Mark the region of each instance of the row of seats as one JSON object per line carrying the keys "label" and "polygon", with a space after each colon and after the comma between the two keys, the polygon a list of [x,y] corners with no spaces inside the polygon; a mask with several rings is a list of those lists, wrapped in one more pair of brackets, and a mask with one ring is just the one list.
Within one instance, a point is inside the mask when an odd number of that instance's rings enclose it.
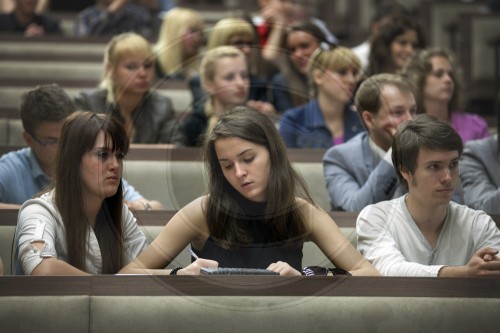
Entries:
{"label": "row of seats", "polygon": [[[168,160],[160,161],[134,160],[126,160],[124,164],[124,170],[123,174],[126,179],[131,184],[141,193],[148,198],[154,198],[160,201],[167,210],[176,210],[182,207],[196,198],[201,196],[206,193],[206,177],[202,163],[197,161],[172,161]],[[324,210],[329,211],[330,207],[323,174],[323,167],[321,162],[298,162],[293,164],[296,170],[301,174],[309,188],[313,200]]]}
{"label": "row of seats", "polygon": [[[500,290],[493,279],[435,279],[356,277],[333,277],[217,276],[198,277],[186,276],[90,276],[92,277],[5,278],[0,285],[0,316],[3,332],[72,332],[76,333],[121,332],[157,332],[166,330],[177,332],[204,332],[208,331],[250,333],[259,332],[289,333],[294,332],[326,332],[330,331],[353,332],[497,332],[499,324]],[[486,287],[490,296],[484,293]]]}

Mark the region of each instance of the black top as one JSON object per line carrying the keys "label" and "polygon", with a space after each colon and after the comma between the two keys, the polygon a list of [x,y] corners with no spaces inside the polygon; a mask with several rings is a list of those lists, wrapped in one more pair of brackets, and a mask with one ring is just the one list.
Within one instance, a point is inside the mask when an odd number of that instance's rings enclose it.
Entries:
{"label": "black top", "polygon": [[201,146],[203,143],[203,138],[207,128],[208,120],[205,114],[204,110],[206,102],[206,101],[200,103],[194,102],[193,111],[188,114],[183,120],[180,126],[180,131],[185,139],[184,144],[188,146]]}
{"label": "black top", "polygon": [[[163,143],[169,143],[182,145],[186,141],[181,132],[177,128],[177,116],[173,108],[170,98],[159,93],[151,91],[145,94],[144,99],[133,114],[133,121],[135,129],[135,135],[132,141],[135,143],[144,143],[148,144]],[[125,122],[116,103],[108,103],[107,98],[108,90],[100,88],[92,88],[80,92],[75,98],[75,102],[78,107],[84,110],[88,110],[99,113],[110,113],[122,122]]]}
{"label": "black top", "polygon": [[[267,102],[269,101],[268,90],[266,81],[259,77],[254,75],[249,75],[249,91],[248,100],[253,100]],[[190,89],[195,103],[201,103],[207,99],[207,96],[203,90],[201,86],[201,81],[199,75],[191,77],[188,83]]]}
{"label": "black top", "polygon": [[257,203],[242,199],[245,206],[246,224],[246,228],[253,241],[249,244],[234,245],[231,249],[222,248],[217,241],[211,237],[207,240],[204,246],[200,251],[193,249],[197,255],[201,258],[214,260],[218,262],[220,267],[256,268],[265,269],[271,264],[280,261],[286,262],[295,269],[301,271],[303,252],[302,254],[303,240],[298,240],[294,242],[286,241],[271,241],[271,236],[270,227],[264,223],[263,218],[266,203]]}
{"label": "black top", "polygon": [[59,22],[46,16],[42,15],[35,15],[34,19],[27,25],[23,25],[17,21],[15,14],[13,13],[4,14],[0,14],[0,32],[5,32],[24,33],[28,25],[32,23],[35,23],[43,28],[46,34],[62,34],[62,31],[60,27]]}

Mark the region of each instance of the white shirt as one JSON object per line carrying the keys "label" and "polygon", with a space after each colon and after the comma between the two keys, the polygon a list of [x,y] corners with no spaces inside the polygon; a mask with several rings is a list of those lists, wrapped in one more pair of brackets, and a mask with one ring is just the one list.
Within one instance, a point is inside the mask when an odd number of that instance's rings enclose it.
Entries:
{"label": "white shirt", "polygon": [[491,217],[482,211],[470,209],[466,206],[451,202],[448,205],[447,215],[436,246],[433,250],[430,245],[412,218],[406,206],[405,196],[399,198],[367,206],[360,213],[357,219],[356,226],[358,241],[358,249],[364,257],[368,259],[383,276],[413,276],[436,277],[443,266],[460,266],[465,265],[476,251],[487,246],[500,249],[500,231]]}
{"label": "white shirt", "polygon": [[[31,275],[32,271],[47,257],[56,257],[60,260],[68,262],[68,253],[64,225],[61,217],[53,201],[53,191],[44,194],[40,197],[26,201],[20,209],[16,228],[14,244],[14,267],[13,272],[17,275]],[[146,237],[137,224],[135,218],[126,205],[122,205],[123,227],[124,264],[131,262],[148,244]],[[86,272],[92,274],[102,274],[102,258],[98,240],[93,230],[89,225],[87,235]],[[29,243],[34,240],[40,240],[46,243],[41,251],[35,248]]]}
{"label": "white shirt", "polygon": [[367,41],[363,42],[363,43],[356,46],[351,49],[358,57],[360,61],[362,70],[365,71],[367,70],[369,62],[370,48],[371,50],[370,43]]}

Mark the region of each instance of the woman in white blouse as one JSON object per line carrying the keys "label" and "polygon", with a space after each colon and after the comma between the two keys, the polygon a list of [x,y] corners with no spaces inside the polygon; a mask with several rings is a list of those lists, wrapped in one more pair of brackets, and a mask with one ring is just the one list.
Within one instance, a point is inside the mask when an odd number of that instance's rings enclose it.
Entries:
{"label": "woman in white blouse", "polygon": [[129,147],[128,137],[123,127],[114,117],[89,112],[79,111],[69,116],[64,123],[59,141],[55,173],[51,187],[45,192],[25,202],[20,210],[15,234],[14,253],[14,271],[16,275],[65,275],[114,274],[139,254],[147,245],[146,237],[137,225],[136,220],[123,201],[122,175],[123,161]]}

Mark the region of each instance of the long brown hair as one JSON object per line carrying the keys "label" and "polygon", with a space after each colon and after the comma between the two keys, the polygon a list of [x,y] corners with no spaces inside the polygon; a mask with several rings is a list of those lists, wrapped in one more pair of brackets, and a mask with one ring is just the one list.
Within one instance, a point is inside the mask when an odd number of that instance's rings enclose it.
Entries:
{"label": "long brown hair", "polygon": [[[89,236],[88,231],[89,224],[84,216],[84,205],[82,193],[81,164],[83,155],[93,149],[97,137],[100,132],[104,133],[106,146],[112,151],[118,151],[124,154],[128,153],[129,143],[128,138],[124,129],[113,117],[82,111],[76,111],[65,120],[59,142],[53,187],[55,188],[55,203],[60,213],[65,229],[69,265],[85,271],[85,262]],[[104,274],[115,274],[123,265],[123,248],[122,225],[123,193],[121,180],[116,194],[103,200],[102,206],[96,223],[95,232],[101,252],[102,257]]]}
{"label": "long brown hair", "polygon": [[268,237],[273,241],[285,241],[292,238],[306,237],[305,219],[298,208],[299,204],[296,197],[303,197],[307,202],[313,203],[305,183],[301,176],[297,174],[288,158],[286,147],[276,128],[266,115],[245,106],[239,106],[222,116],[216,125],[206,138],[204,148],[204,160],[206,167],[208,179],[208,196],[206,208],[207,221],[211,237],[226,248],[232,247],[238,244],[247,244],[252,241],[245,227],[247,221],[256,217],[247,215],[242,205],[243,197],[232,187],[223,174],[215,149],[215,142],[220,138],[236,137],[266,147],[270,156],[270,172],[267,190],[267,200],[263,219],[268,225],[271,233]]}
{"label": "long brown hair", "polygon": [[391,44],[398,36],[402,35],[408,31],[414,31],[417,35],[417,42],[416,49],[422,49],[426,47],[426,43],[422,28],[418,22],[408,15],[395,15],[388,18],[382,25],[379,31],[375,36],[371,44],[371,48],[369,56],[369,62],[367,70],[367,76],[369,76],[381,73],[389,73],[398,74],[399,68],[398,70],[391,54]]}
{"label": "long brown hair", "polygon": [[417,105],[417,113],[426,113],[425,104],[425,98],[424,93],[427,76],[433,71],[431,60],[436,57],[441,57],[445,59],[450,63],[452,70],[451,76],[452,75],[454,86],[454,90],[451,98],[448,104],[448,115],[452,112],[461,110],[463,106],[463,93],[464,95],[463,85],[462,70],[457,61],[452,51],[444,48],[437,47],[421,50],[415,54],[413,56],[405,66],[402,74],[410,80],[414,87],[415,91],[415,97]]}

